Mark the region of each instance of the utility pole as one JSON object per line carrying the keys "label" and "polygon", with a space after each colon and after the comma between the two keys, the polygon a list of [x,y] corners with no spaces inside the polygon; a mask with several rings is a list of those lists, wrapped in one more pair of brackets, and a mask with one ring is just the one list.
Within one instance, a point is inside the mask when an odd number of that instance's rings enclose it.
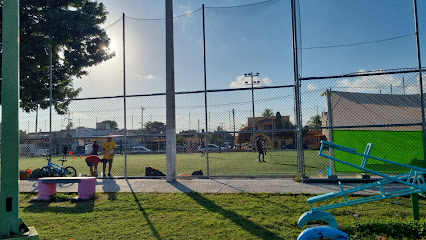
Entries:
{"label": "utility pole", "polygon": [[39,106],[37,103],[36,116],[35,128],[35,132],[36,136],[38,132],[37,127],[38,129],[38,112]]}
{"label": "utility pole", "polygon": [[405,80],[403,76],[402,80],[403,90],[403,95],[405,95]]}
{"label": "utility pole", "polygon": [[253,72],[248,73],[244,74],[245,77],[250,77],[251,79],[251,83],[249,84],[246,80],[245,84],[247,85],[251,85],[252,97],[252,105],[253,123],[253,130],[252,137],[253,142],[252,149],[254,153],[255,146],[255,115],[254,98],[254,84],[260,84],[260,81],[257,81],[255,82],[253,77],[255,77],[259,76],[259,73],[253,74]]}
{"label": "utility pole", "polygon": [[233,133],[234,137],[234,145],[235,143],[235,109],[232,109],[233,121],[233,132],[234,134]]}
{"label": "utility pole", "polygon": [[233,131],[230,129],[232,128],[231,123],[231,111],[227,112],[229,113],[229,131]]}
{"label": "utility pole", "polygon": [[141,107],[141,129],[143,132],[143,112],[145,108]]}

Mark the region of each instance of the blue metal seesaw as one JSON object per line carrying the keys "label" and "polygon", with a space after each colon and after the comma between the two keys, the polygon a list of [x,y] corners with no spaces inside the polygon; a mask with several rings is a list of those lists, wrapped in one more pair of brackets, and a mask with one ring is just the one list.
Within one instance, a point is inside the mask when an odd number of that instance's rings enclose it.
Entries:
{"label": "blue metal seesaw", "polygon": [[[338,229],[338,225],[336,219],[329,213],[324,211],[330,209],[354,205],[390,198],[406,195],[417,194],[426,192],[426,183],[423,176],[426,172],[426,169],[396,162],[376,157],[370,155],[373,144],[368,142],[364,153],[358,153],[355,149],[333,143],[326,141],[322,141],[319,155],[364,171],[383,177],[384,179],[371,183],[345,190],[342,184],[339,181],[340,191],[336,193],[332,192],[312,197],[307,200],[312,210],[304,213],[299,219],[298,226],[302,227],[307,223],[316,220],[321,220],[327,222],[330,226],[313,227],[305,229],[296,239],[300,240],[324,239],[323,238],[336,240],[339,239],[349,239],[348,235]],[[369,159],[373,159],[387,163],[405,167],[410,170],[409,172],[394,176],[389,175],[369,169],[367,163]],[[322,151],[327,147],[336,150],[343,151],[348,153],[357,155],[362,157],[361,165],[357,165],[350,163],[326,154]],[[352,200],[347,200],[347,195],[353,193],[376,187],[380,188],[380,194],[374,195]],[[405,188],[393,191],[386,191],[384,186],[392,183],[401,183]],[[321,202],[334,198],[343,196],[344,201],[327,205],[328,204],[320,205]],[[330,170],[327,175],[331,175]]]}

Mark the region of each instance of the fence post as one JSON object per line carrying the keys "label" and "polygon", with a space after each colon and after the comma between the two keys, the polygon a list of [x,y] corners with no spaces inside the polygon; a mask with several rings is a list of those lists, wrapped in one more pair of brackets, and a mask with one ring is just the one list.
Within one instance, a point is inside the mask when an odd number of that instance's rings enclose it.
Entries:
{"label": "fence post", "polygon": [[166,12],[166,151],[167,171],[166,178],[168,182],[176,181],[176,134],[175,101],[175,94],[174,71],[174,53],[173,30],[173,0],[165,0]]}
{"label": "fence post", "polygon": [[127,122],[126,113],[127,115],[126,108],[126,70],[125,43],[125,14],[124,12],[122,16],[123,20],[123,93],[124,113],[124,144],[122,144],[122,146],[124,145],[124,155],[125,159],[124,164],[124,177],[127,178]]}
{"label": "fence post", "polygon": [[206,160],[207,174],[208,178],[210,176],[209,161],[209,152],[208,148],[209,140],[208,136],[209,131],[208,127],[207,98],[207,84],[206,65],[206,52],[205,33],[205,8],[203,3],[202,6],[202,12],[203,32],[203,51],[204,71],[204,83],[205,109],[205,126],[206,130],[205,132],[206,140],[205,144],[206,150]]}
{"label": "fence post", "polygon": [[[327,89],[326,91],[327,103],[327,112],[328,110],[327,118],[329,130],[329,140],[327,141],[334,142],[333,125],[333,117],[331,99],[331,89]],[[330,160],[330,165],[331,173],[334,174],[335,172],[334,161],[332,160]],[[330,148],[329,147],[329,152],[330,156],[334,157],[334,149]]]}
{"label": "fence post", "polygon": [[303,129],[301,115],[301,104],[300,85],[301,83],[299,78],[298,67],[298,54],[297,39],[296,8],[296,4],[295,0],[291,0],[292,22],[293,47],[293,58],[294,74],[295,96],[295,116],[297,128],[296,130],[297,138],[296,136],[297,141],[297,145],[298,171],[301,176],[302,180],[305,176],[304,165],[303,139]]}
{"label": "fence post", "polygon": [[424,107],[425,109],[424,100],[423,88],[422,73],[422,65],[421,60],[420,45],[419,41],[418,22],[417,5],[417,1],[413,0],[414,7],[414,11],[415,29],[416,35],[417,55],[418,63],[419,75],[420,95],[421,102],[422,120],[423,143],[424,159],[425,162],[426,160],[426,143],[425,114]]}

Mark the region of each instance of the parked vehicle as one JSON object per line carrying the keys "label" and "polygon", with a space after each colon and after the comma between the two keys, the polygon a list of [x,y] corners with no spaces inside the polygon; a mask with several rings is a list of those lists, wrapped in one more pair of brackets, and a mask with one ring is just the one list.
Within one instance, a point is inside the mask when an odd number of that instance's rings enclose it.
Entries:
{"label": "parked vehicle", "polygon": [[151,150],[145,147],[141,146],[136,146],[132,148],[132,152],[134,153],[143,152],[151,152]]}
{"label": "parked vehicle", "polygon": [[217,145],[213,144],[208,144],[208,147],[201,147],[197,150],[200,152],[206,152],[208,150],[210,152],[212,152],[219,151],[219,147]]}
{"label": "parked vehicle", "polygon": [[185,147],[183,146],[178,145],[177,147],[176,145],[176,152],[185,152]]}
{"label": "parked vehicle", "polygon": [[[296,149],[297,147],[297,145],[295,144],[290,144],[286,145],[284,145],[283,144],[282,149]],[[308,149],[308,145],[304,143],[303,144],[303,149]]]}
{"label": "parked vehicle", "polygon": [[225,145],[220,149],[224,150],[228,150],[232,149],[231,145],[227,144],[228,145]]}

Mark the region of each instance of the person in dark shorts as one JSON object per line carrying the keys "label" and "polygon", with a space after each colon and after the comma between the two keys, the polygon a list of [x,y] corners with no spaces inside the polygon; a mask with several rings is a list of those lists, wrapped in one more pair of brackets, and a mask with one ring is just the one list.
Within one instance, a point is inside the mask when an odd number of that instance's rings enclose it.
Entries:
{"label": "person in dark shorts", "polygon": [[100,156],[92,155],[88,155],[85,160],[90,169],[91,176],[95,176],[96,178],[98,175],[98,170],[97,172],[98,163],[102,160],[98,157]]}
{"label": "person in dark shorts", "polygon": [[[264,141],[261,135],[258,135],[256,141],[256,149],[258,150],[259,154],[258,158],[259,162],[265,162],[267,162],[264,159]],[[262,161],[261,160],[261,155],[262,157]]]}
{"label": "person in dark shorts", "polygon": [[100,149],[99,145],[98,145],[96,140],[95,140],[92,146],[92,151],[91,155],[99,155],[99,147]]}
{"label": "person in dark shorts", "polygon": [[103,147],[104,153],[102,161],[103,165],[103,177],[106,177],[105,173],[107,162],[108,164],[108,171],[109,169],[108,177],[112,177],[111,175],[111,171],[113,160],[114,155],[116,151],[116,144],[112,139],[112,137],[108,136],[107,139],[107,141],[105,141]]}
{"label": "person in dark shorts", "polygon": [[63,159],[66,159],[67,157],[68,151],[68,147],[66,144],[63,148]]}
{"label": "person in dark shorts", "polygon": [[205,156],[205,154],[204,150],[205,144],[203,140],[201,140],[199,144],[199,148],[201,152],[201,157]]}

